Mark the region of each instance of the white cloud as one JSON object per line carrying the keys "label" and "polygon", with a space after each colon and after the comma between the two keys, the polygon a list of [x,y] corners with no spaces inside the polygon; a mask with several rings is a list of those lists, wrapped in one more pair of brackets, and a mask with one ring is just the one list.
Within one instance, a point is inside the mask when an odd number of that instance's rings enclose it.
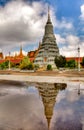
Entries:
{"label": "white cloud", "polygon": [[[26,128],[24,129],[36,130],[40,130],[38,129],[43,130],[43,129],[45,130],[47,129],[46,122],[45,124],[46,120],[45,119],[43,106],[41,102],[38,97],[34,94],[28,94],[24,93],[24,90],[23,92],[20,90],[21,93],[18,93],[17,95],[17,91],[15,95],[13,94],[8,94],[10,95],[6,97],[5,95],[3,99],[2,98],[2,103],[0,100],[0,128],[5,129],[17,129],[15,128],[19,129],[22,128],[22,129]],[[32,123],[32,119],[33,121],[33,126]],[[13,114],[10,114],[11,113]],[[10,122],[12,123],[9,123]]]}
{"label": "white cloud", "polygon": [[59,34],[54,35],[56,36],[56,41],[58,44],[62,43],[60,44],[65,44],[66,41],[65,38],[61,37],[61,35]]}
{"label": "white cloud", "polygon": [[61,23],[60,21],[56,21],[56,27],[60,28],[71,29],[73,28],[73,24],[70,22],[68,22],[64,19],[62,19]]}
{"label": "white cloud", "polygon": [[53,23],[56,28],[61,29],[65,29],[69,30],[74,28],[72,22],[71,21],[69,22],[63,17],[62,16],[62,20],[59,21],[56,16],[55,13],[54,9],[52,8],[51,12],[52,18]]}
{"label": "white cloud", "polygon": [[71,35],[67,34],[66,37],[63,37],[59,34],[54,35],[56,36],[57,42],[58,44],[62,43],[60,44],[65,44],[66,43],[68,45],[73,45],[71,46],[78,45],[80,41],[79,37],[78,37],[74,35],[73,35],[69,34]]}
{"label": "white cloud", "polygon": [[75,45],[79,44],[79,38],[76,36],[72,35],[68,35],[66,38],[67,43],[74,46]]}
{"label": "white cloud", "polygon": [[84,4],[79,8],[81,9],[81,13],[80,17],[83,21],[84,19]]}
{"label": "white cloud", "polygon": [[[21,52],[19,51],[13,51],[15,52],[11,52],[10,55],[13,56],[17,55]],[[23,50],[24,51],[22,51],[25,56],[27,56],[27,53],[29,52],[27,52]],[[9,55],[8,53],[7,55]]]}
{"label": "white cloud", "polygon": [[60,48],[60,54],[65,56],[68,57],[77,57],[78,56],[77,51],[78,50],[73,48],[75,47],[67,46],[69,47],[63,46],[65,47]]}
{"label": "white cloud", "polygon": [[[24,2],[25,1],[19,0],[21,1],[13,1],[9,3],[4,7],[0,7],[0,47],[2,48],[6,48],[6,46],[11,49],[11,47],[13,47],[21,43],[22,41],[25,45],[25,43],[35,43],[43,34],[44,28],[44,24],[45,22],[46,24],[47,12],[46,8],[47,8],[46,4],[44,4],[40,2],[33,2],[31,5]],[[43,14],[43,15],[40,14],[44,13]],[[44,20],[44,23],[43,22]]]}
{"label": "white cloud", "polygon": [[[17,47],[21,45],[23,42],[23,45],[28,44],[33,44],[40,41],[39,40],[43,35],[44,31],[44,27],[46,23],[47,19],[47,4],[40,1],[35,2],[35,1],[31,4],[22,0],[14,0],[10,2],[3,7],[0,7],[0,48],[6,53],[7,51],[7,53],[12,49],[17,46]],[[63,18],[62,21],[57,20],[56,16],[55,15],[54,9],[51,6],[51,16],[52,22],[55,27],[60,29],[61,28],[71,29],[73,27],[72,23],[68,22]],[[63,40],[62,38],[61,40]]]}
{"label": "white cloud", "polygon": [[59,51],[60,49],[60,54],[65,56],[68,57],[78,57],[78,46],[80,46],[80,56],[84,56],[84,48],[83,50],[84,46],[84,42],[80,40],[80,38],[74,35],[68,35],[65,37],[60,36],[62,35],[56,34],[56,36],[58,47],[60,45]]}

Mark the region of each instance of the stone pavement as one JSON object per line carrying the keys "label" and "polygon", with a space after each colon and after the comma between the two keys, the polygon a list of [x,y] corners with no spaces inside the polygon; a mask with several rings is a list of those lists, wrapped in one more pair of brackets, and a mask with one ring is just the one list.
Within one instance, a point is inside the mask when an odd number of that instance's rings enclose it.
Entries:
{"label": "stone pavement", "polygon": [[38,76],[24,75],[13,75],[3,74],[5,75],[0,75],[0,80],[6,80],[19,81],[34,82],[38,82],[53,83],[62,83],[77,82],[83,82],[84,84],[84,77],[72,77],[58,76]]}

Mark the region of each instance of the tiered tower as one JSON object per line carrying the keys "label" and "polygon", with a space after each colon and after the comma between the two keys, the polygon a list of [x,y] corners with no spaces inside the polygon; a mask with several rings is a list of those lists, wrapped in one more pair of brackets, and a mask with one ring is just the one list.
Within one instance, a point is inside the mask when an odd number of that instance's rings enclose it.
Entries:
{"label": "tiered tower", "polygon": [[35,64],[39,64],[40,67],[47,66],[49,64],[51,64],[53,68],[55,66],[54,62],[55,56],[59,55],[59,50],[57,45],[55,36],[53,31],[53,27],[50,16],[50,10],[48,6],[48,17],[47,22],[45,26],[45,30],[41,45],[40,46],[39,51],[34,62]]}

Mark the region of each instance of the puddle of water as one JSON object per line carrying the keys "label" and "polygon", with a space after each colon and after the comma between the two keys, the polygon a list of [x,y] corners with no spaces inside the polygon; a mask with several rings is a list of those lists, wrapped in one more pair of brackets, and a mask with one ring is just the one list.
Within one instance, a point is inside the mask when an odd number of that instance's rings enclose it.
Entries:
{"label": "puddle of water", "polygon": [[6,82],[1,81],[0,84],[0,130],[84,130],[84,84],[74,83],[62,84],[58,83],[60,84],[54,83],[56,84],[40,83],[32,83],[14,82],[12,81],[11,83],[6,81]]}

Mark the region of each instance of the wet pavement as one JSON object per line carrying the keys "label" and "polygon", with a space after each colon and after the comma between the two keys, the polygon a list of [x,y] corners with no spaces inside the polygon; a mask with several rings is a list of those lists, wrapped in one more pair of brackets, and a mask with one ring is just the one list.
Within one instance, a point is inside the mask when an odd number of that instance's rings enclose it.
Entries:
{"label": "wet pavement", "polygon": [[66,83],[68,84],[62,83],[53,83],[55,84],[49,83],[30,83],[11,81],[2,81],[4,80],[0,81],[0,130],[84,130],[84,84],[79,82],[71,83]]}

